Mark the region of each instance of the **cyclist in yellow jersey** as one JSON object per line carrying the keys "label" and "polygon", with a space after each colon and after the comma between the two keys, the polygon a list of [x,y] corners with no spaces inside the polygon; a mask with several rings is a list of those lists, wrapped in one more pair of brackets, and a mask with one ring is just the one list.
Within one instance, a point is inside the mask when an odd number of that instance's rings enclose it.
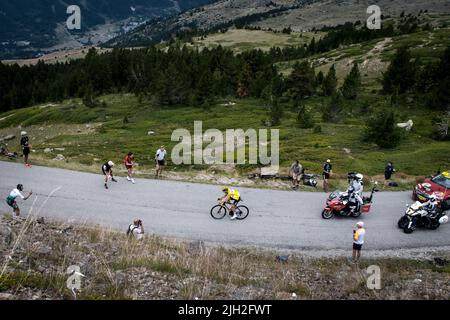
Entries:
{"label": "cyclist in yellow jersey", "polygon": [[229,187],[225,187],[221,190],[225,193],[223,197],[219,199],[222,205],[223,204],[227,202],[231,202],[230,214],[232,220],[236,218],[236,216],[235,211],[238,204],[241,200],[240,194],[237,190],[228,188]]}

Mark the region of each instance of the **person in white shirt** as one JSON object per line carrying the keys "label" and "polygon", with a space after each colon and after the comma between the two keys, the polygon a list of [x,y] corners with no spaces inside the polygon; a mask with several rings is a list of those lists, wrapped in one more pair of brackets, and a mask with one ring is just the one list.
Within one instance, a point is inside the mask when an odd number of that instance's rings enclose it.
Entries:
{"label": "person in white shirt", "polygon": [[166,163],[165,164],[166,160],[165,160],[167,153],[164,146],[161,146],[160,149],[158,149],[155,156],[156,166],[156,172],[155,177],[161,176]]}
{"label": "person in white shirt", "polygon": [[26,197],[20,192],[23,191],[23,186],[24,185],[20,184],[16,188],[11,191],[9,195],[6,199],[7,204],[11,207],[12,207],[16,216],[20,216],[20,210],[16,202],[16,198],[19,197],[24,200],[26,200],[32,195],[32,191],[28,192],[30,193]]}
{"label": "person in white shirt", "polygon": [[364,226],[364,222],[358,222],[356,225],[357,229],[353,231],[353,247],[352,258],[354,263],[356,263],[359,261],[360,257],[361,250],[364,243],[364,239],[366,231],[365,232]]}
{"label": "person in white shirt", "polygon": [[134,236],[133,237],[137,240],[141,240],[143,237],[144,233],[144,229],[143,225],[142,220],[138,219],[136,219],[133,223],[129,225],[127,232],[128,237]]}

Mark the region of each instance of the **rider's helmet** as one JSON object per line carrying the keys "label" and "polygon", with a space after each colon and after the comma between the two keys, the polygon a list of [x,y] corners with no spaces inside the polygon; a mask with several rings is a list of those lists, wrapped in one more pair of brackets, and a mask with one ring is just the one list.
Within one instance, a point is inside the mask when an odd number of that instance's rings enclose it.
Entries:
{"label": "rider's helmet", "polygon": [[23,185],[22,184],[18,184],[17,187],[17,188],[19,191],[23,191]]}
{"label": "rider's helmet", "polygon": [[223,187],[222,190],[224,192],[228,192],[229,190],[229,188],[227,187]]}
{"label": "rider's helmet", "polygon": [[355,175],[356,178],[361,181],[363,180],[363,175],[359,173]]}
{"label": "rider's helmet", "polygon": [[111,168],[112,167],[115,165],[112,161],[109,161],[108,164]]}

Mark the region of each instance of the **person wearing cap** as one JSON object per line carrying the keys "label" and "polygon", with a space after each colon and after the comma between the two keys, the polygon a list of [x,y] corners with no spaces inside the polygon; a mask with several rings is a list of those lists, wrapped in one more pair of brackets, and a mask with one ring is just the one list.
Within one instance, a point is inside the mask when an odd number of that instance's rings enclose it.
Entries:
{"label": "person wearing cap", "polygon": [[324,191],[326,192],[328,191],[329,179],[332,173],[332,168],[331,161],[329,158],[324,165],[323,168],[323,180],[324,178],[323,187]]}
{"label": "person wearing cap", "polygon": [[23,189],[23,185],[22,184],[18,184],[16,188],[12,190],[6,199],[7,204],[11,207],[12,207],[14,212],[17,217],[20,216],[20,210],[17,204],[16,199],[19,196],[22,200],[26,200],[32,195],[32,191],[30,191],[28,195],[24,196],[22,193]]}
{"label": "person wearing cap", "polygon": [[29,138],[26,131],[22,131],[21,134],[21,138],[20,143],[22,147],[22,150],[24,158],[24,162],[26,167],[30,167],[32,166],[28,163],[29,153],[30,155],[31,146],[29,143]]}
{"label": "person wearing cap", "polygon": [[352,258],[354,263],[358,262],[360,258],[360,254],[364,241],[365,234],[366,232],[364,228],[364,222],[361,221],[356,224],[356,230],[353,230],[353,247]]}
{"label": "person wearing cap", "polygon": [[108,161],[102,165],[102,171],[105,177],[105,184],[104,182],[105,189],[108,189],[108,187],[107,183],[110,177],[113,182],[117,182],[118,181],[114,179],[113,174],[112,168],[113,168],[115,164],[111,161]]}
{"label": "person wearing cap", "polygon": [[155,155],[156,166],[156,170],[155,177],[161,176],[166,163],[164,162],[167,160],[165,160],[167,153],[164,146],[161,146],[157,151]]}

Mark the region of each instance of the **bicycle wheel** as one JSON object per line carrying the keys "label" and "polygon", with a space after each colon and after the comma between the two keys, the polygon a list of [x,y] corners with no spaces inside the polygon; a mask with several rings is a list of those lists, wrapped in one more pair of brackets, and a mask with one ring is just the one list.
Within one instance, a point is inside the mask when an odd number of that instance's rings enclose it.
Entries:
{"label": "bicycle wheel", "polygon": [[236,213],[236,219],[240,220],[244,220],[249,214],[249,209],[245,206],[238,206],[235,213]]}
{"label": "bicycle wheel", "polygon": [[220,219],[224,218],[227,213],[227,210],[225,206],[219,205],[217,205],[213,207],[210,212],[211,216],[215,219]]}

